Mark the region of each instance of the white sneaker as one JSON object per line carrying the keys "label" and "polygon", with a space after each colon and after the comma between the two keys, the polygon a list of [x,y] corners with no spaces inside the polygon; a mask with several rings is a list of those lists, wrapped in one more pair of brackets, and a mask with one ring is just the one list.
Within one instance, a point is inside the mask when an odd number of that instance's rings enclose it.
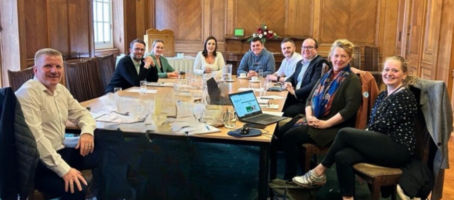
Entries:
{"label": "white sneaker", "polygon": [[297,176],[293,177],[292,181],[296,184],[302,187],[307,188],[311,188],[323,186],[326,182],[326,176],[325,174],[321,175],[317,175],[314,170],[310,170],[302,176]]}

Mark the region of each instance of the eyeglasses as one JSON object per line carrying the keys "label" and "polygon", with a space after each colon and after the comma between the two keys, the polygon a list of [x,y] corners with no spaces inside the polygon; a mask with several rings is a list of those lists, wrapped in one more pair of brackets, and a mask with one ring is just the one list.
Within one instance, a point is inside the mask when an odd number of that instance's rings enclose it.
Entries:
{"label": "eyeglasses", "polygon": [[316,47],[312,46],[302,46],[302,49],[306,50],[310,50]]}

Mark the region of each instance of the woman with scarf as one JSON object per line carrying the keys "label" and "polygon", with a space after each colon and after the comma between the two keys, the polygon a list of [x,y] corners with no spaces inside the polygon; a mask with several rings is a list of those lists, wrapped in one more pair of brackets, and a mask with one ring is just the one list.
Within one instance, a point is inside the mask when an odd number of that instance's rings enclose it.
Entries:
{"label": "woman with scarf", "polygon": [[417,113],[417,103],[415,97],[411,91],[406,87],[405,80],[407,76],[407,67],[404,59],[399,56],[394,56],[386,59],[382,73],[383,82],[387,89],[379,94],[372,109],[368,126],[366,130],[350,128],[344,128],[339,131],[335,139],[323,161],[313,169],[302,176],[294,177],[293,182],[303,187],[311,187],[323,185],[326,181],[325,170],[336,162],[336,167],[339,185],[343,199],[353,199],[354,194],[355,178],[353,169],[353,165],[360,162],[367,162],[384,166],[393,167],[401,167],[410,161],[411,156],[415,151],[416,140],[413,132],[415,127],[414,120]]}
{"label": "woman with scarf", "polygon": [[351,72],[349,64],[352,58],[354,44],[345,39],[339,39],[332,44],[329,58],[333,65],[332,69],[323,75],[313,89],[306,103],[305,116],[300,118],[295,118],[291,121],[279,129],[278,138],[272,142],[280,142],[285,152],[286,168],[284,178],[289,180],[296,175],[298,162],[301,159],[300,150],[302,143],[312,143],[322,147],[330,145],[339,129],[345,127],[353,127],[355,123],[355,117],[361,102],[361,84],[359,78],[355,74]]}

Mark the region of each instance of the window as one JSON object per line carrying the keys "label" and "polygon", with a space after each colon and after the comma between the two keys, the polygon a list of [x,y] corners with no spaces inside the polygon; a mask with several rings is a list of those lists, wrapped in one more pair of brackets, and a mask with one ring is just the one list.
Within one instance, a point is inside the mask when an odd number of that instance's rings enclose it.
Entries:
{"label": "window", "polygon": [[113,39],[112,35],[113,30],[112,25],[112,0],[93,0],[93,19],[94,33],[94,37],[95,49],[113,48]]}

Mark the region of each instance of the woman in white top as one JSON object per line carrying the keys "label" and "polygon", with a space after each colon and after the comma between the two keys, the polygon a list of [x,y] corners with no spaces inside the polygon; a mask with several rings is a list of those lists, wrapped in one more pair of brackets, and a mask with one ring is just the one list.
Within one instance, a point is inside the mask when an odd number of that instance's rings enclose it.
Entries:
{"label": "woman in white top", "polygon": [[225,62],[222,53],[216,51],[217,49],[217,41],[215,37],[211,36],[205,40],[204,45],[204,50],[199,52],[198,53],[195,59],[194,64],[194,73],[200,75],[204,73],[210,73],[214,71],[218,71],[222,69],[223,66],[224,68]]}

